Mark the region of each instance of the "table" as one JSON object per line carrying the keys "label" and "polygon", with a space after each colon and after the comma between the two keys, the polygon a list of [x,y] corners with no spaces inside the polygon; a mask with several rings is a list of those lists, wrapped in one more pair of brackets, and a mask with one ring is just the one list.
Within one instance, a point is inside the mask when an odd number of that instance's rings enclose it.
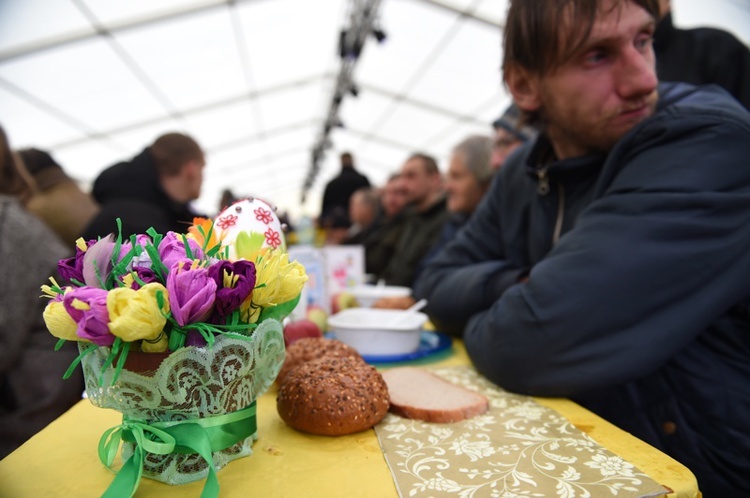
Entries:
{"label": "table", "polygon": [[[272,388],[258,400],[258,441],[253,445],[254,455],[232,462],[218,473],[222,497],[327,497],[397,497],[398,493],[373,430],[348,436],[333,438],[309,435],[292,430],[280,419],[276,411],[276,389]],[[100,496],[112,480],[113,474],[100,463],[96,450],[100,437],[105,430],[120,423],[121,417],[118,412],[94,407],[88,400],[83,400],[0,462],[0,497],[78,496]],[[537,402],[557,411],[603,446],[635,465],[651,477],[674,491],[669,497],[690,498],[701,497],[695,477],[685,466],[572,402],[564,399],[536,398]],[[135,498],[200,496],[203,480],[176,487],[143,478]],[[435,366],[467,365],[469,361],[461,342],[455,340],[452,350],[431,360]]]}

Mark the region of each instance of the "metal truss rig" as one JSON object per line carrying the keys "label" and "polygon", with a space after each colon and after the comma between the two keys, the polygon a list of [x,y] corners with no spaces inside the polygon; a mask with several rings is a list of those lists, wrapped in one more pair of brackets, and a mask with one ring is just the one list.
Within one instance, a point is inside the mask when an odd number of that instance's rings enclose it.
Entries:
{"label": "metal truss rig", "polygon": [[312,186],[320,169],[320,164],[324,157],[325,153],[332,145],[329,135],[334,127],[344,126],[339,117],[340,106],[345,96],[350,95],[356,97],[359,91],[353,80],[354,70],[369,35],[373,35],[381,43],[385,38],[385,34],[379,27],[377,18],[381,0],[350,0],[349,26],[341,31],[339,41],[339,53],[341,60],[341,65],[336,79],[327,114],[324,120],[322,129],[311,150],[311,164],[303,186],[301,200],[304,204],[307,193]]}

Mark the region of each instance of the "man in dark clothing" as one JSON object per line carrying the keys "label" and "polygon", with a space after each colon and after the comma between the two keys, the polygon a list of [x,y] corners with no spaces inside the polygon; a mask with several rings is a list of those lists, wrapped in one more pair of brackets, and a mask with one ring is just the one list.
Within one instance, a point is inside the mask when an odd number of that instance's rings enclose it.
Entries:
{"label": "man in dark clothing", "polygon": [[85,240],[93,239],[117,232],[116,218],[122,219],[123,237],[144,232],[151,227],[164,235],[167,231],[184,232],[197,214],[189,207],[189,202],[199,198],[205,164],[204,153],[196,141],[187,135],[176,133],[170,133],[161,136],[150,146],[130,161],[119,163],[103,171],[95,181],[92,192],[94,197],[101,205],[101,210],[88,226],[84,233]]}
{"label": "man in dark clothing", "polygon": [[548,0],[544,1],[512,0],[505,25],[503,79],[528,120],[541,120],[544,129],[537,141],[522,146],[503,166],[471,220],[428,266],[415,286],[415,297],[428,299],[427,311],[440,329],[463,334],[466,349],[476,368],[503,388],[530,395],[569,397],[685,464],[696,476],[704,497],[750,496],[750,214],[750,114],[724,90],[714,85],[697,88],[683,83],[658,84],[651,41],[658,15],[657,0]]}
{"label": "man in dark clothing", "polygon": [[380,276],[388,285],[411,287],[419,263],[438,239],[443,224],[449,215],[443,188],[443,181],[434,158],[424,154],[418,153],[411,156],[402,166],[400,180],[406,192],[409,204],[406,211],[403,225],[394,249],[393,255]]}
{"label": "man in dark clothing", "polygon": [[336,212],[343,212],[346,217],[348,227],[348,219],[349,201],[352,194],[359,189],[365,187],[369,187],[370,183],[367,177],[357,171],[354,167],[353,156],[348,152],[341,153],[341,171],[337,176],[328,182],[325,188],[323,198],[320,219],[320,226],[325,227],[329,217],[336,208],[340,208]]}
{"label": "man in dark clothing", "polygon": [[384,270],[392,259],[404,225],[404,212],[407,202],[407,194],[402,184],[400,174],[396,173],[390,177],[383,188],[381,194],[382,214],[376,222],[376,227],[367,237],[363,244],[365,248],[365,271],[376,279],[380,279]]}
{"label": "man in dark clothing", "polygon": [[690,29],[680,29],[673,26],[670,0],[660,0],[661,13],[663,17],[659,23],[654,38],[654,49],[657,63],[656,68],[660,81],[682,81],[697,85],[713,83],[722,86],[743,104],[746,108],[750,110],[750,49],[743,43],[730,33],[719,29],[706,27]]}

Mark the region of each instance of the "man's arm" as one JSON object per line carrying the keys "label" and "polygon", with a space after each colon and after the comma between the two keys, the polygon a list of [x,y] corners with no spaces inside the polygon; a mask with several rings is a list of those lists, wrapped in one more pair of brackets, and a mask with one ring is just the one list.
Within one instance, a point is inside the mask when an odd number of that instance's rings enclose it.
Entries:
{"label": "man's arm", "polygon": [[[613,159],[626,167],[608,165],[602,174],[608,187],[579,217],[574,227],[543,260],[532,269],[527,282],[511,286],[488,309],[471,317],[464,335],[467,351],[478,369],[499,385],[513,391],[546,396],[570,396],[582,391],[626,382],[654,371],[702,332],[732,305],[750,293],[750,170],[746,164],[750,153],[750,128],[745,124],[723,117],[720,125],[714,117],[701,126],[660,128],[658,121],[649,128],[651,135],[632,136],[627,155]],[[666,119],[691,119],[687,114]]]}
{"label": "man's arm", "polygon": [[486,309],[499,298],[505,289],[516,282],[525,269],[516,264],[505,260],[499,219],[500,215],[503,183],[502,175],[497,175],[492,185],[470,220],[440,252],[435,255],[423,269],[414,285],[413,292],[416,299],[426,298],[428,302],[426,309],[432,319],[441,330],[457,336],[462,335],[465,324],[471,316]]}

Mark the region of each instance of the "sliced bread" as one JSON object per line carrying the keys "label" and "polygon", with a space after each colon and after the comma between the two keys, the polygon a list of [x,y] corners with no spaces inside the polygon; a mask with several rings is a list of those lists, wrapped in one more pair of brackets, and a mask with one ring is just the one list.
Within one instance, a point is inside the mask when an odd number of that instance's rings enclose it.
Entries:
{"label": "sliced bread", "polygon": [[417,419],[429,422],[442,423],[455,422],[468,419],[486,412],[489,407],[488,399],[480,394],[460,386],[451,383],[423,369],[411,367],[400,367],[382,371],[382,376],[387,385],[390,399],[390,411],[406,418]]}

